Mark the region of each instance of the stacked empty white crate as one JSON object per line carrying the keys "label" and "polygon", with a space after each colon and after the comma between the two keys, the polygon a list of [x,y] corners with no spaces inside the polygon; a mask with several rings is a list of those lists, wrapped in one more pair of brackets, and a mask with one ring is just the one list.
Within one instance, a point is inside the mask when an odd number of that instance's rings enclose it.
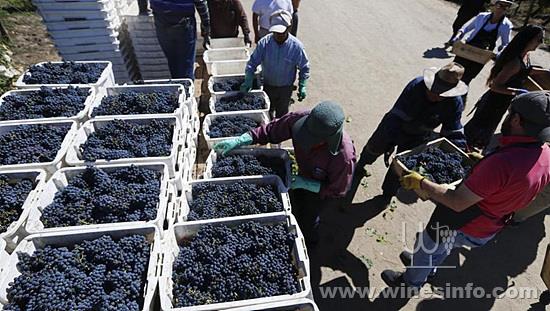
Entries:
{"label": "stacked empty white crate", "polygon": [[96,1],[76,0],[33,0],[39,11],[59,53],[63,60],[80,61],[110,61],[113,65],[113,72],[117,82],[121,83],[139,78],[139,74],[131,42],[128,35],[127,27],[120,14],[129,6],[126,0],[100,0]]}

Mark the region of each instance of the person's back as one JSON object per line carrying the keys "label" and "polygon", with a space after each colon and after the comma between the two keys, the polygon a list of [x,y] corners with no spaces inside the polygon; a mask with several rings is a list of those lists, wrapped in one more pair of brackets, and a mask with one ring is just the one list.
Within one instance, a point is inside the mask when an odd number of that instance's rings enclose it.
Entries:
{"label": "person's back", "polygon": [[251,43],[249,37],[250,30],[248,25],[248,21],[246,13],[243,8],[242,4],[240,0],[208,0],[208,6],[211,19],[211,34],[212,38],[224,38],[237,37],[239,33],[239,25],[242,29],[245,41],[247,44]]}
{"label": "person's back", "polygon": [[284,10],[292,14],[294,13],[293,5],[291,0],[255,0],[252,7],[253,15],[253,26],[255,34],[255,42],[258,42],[260,39],[268,34],[271,23],[270,18],[273,13],[279,10]]}

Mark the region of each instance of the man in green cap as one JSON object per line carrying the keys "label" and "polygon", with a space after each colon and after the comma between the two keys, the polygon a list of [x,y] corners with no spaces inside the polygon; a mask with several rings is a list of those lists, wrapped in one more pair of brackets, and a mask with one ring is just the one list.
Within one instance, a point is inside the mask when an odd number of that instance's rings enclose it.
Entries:
{"label": "man in green cap", "polygon": [[316,244],[318,240],[317,229],[320,212],[327,207],[337,207],[346,194],[351,182],[356,159],[354,146],[350,137],[345,133],[343,128],[345,116],[343,111],[339,105],[330,101],[325,101],[320,103],[310,111],[291,112],[267,124],[254,129],[236,138],[229,139],[214,145],[214,150],[220,153],[225,154],[231,150],[242,146],[254,144],[278,144],[292,138],[297,163],[299,167],[299,174],[292,177],[290,194],[292,205],[292,211],[297,220],[309,246]]}

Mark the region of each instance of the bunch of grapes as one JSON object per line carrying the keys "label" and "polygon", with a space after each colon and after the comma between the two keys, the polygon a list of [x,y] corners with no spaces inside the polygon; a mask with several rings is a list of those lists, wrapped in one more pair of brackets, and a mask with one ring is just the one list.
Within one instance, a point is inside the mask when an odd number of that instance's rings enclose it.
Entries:
{"label": "bunch of grapes", "polygon": [[114,120],[109,122],[90,135],[85,143],[80,145],[80,150],[82,155],[82,159],[86,161],[95,161],[99,159],[111,160],[125,158],[156,157],[161,157],[170,155],[172,146],[172,142],[174,131],[174,125],[168,120],[157,120],[155,119],[145,124],[141,124],[127,120]]}
{"label": "bunch of grapes", "polygon": [[139,221],[150,221],[156,219],[159,202],[161,172],[139,167],[131,166],[107,172],[95,167],[88,167],[81,173],[70,179],[68,185],[62,190],[56,193],[52,203],[43,210],[41,220],[46,228],[55,227],[77,226],[81,225]]}
{"label": "bunch of grapes", "polygon": [[212,168],[212,174],[214,178],[222,177],[241,176],[264,175],[274,175],[277,173],[270,167],[264,166],[254,155],[230,155],[219,158]]}
{"label": "bunch of grapes", "polygon": [[251,118],[242,116],[220,116],[212,120],[212,123],[210,124],[209,131],[208,135],[212,138],[217,138],[239,136],[259,126],[261,124]]}
{"label": "bunch of grapes", "polygon": [[298,280],[298,272],[292,260],[292,252],[295,241],[295,235],[288,232],[287,226],[283,224],[267,225],[251,221],[232,228],[223,225],[217,226],[207,225],[201,228],[195,237],[190,241],[186,241],[180,247],[179,254],[173,266],[173,291],[175,307],[185,307],[290,294],[294,294],[300,291],[300,286]]}
{"label": "bunch of grapes", "polygon": [[462,155],[456,152],[448,152],[436,147],[430,147],[421,153],[404,157],[400,157],[399,160],[409,169],[419,172],[430,180],[439,184],[449,184],[461,179],[464,178],[470,169],[470,166],[464,164]]}
{"label": "bunch of grapes", "polygon": [[133,91],[126,92],[116,95],[107,96],[103,98],[100,105],[93,110],[92,116],[105,115],[125,115],[148,114],[152,114],[173,113],[179,106],[177,95],[167,91],[157,91],[149,93],[140,93]]}
{"label": "bunch of grapes", "polygon": [[240,111],[245,110],[257,110],[266,109],[267,107],[265,99],[252,93],[237,93],[237,94],[220,98],[215,104],[215,108],[216,112]]}
{"label": "bunch of grapes", "polygon": [[77,310],[81,311],[104,310],[141,310],[143,303],[143,289],[146,282],[148,261],[150,256],[150,245],[143,235],[133,235],[124,237],[117,241],[113,240],[110,236],[106,235],[97,239],[84,241],[76,244],[71,248],[47,245],[42,249],[38,249],[31,255],[24,253],[18,253],[19,260],[17,268],[21,274],[12,282],[7,290],[8,304],[4,305],[3,311],[36,310]]}
{"label": "bunch of grapes", "polygon": [[22,207],[29,194],[34,189],[34,182],[29,179],[23,179],[15,180],[9,177],[9,175],[4,174],[0,174],[0,233],[5,232],[10,224],[18,220],[22,212]]}
{"label": "bunch of grapes", "polygon": [[72,62],[52,63],[48,62],[41,65],[32,65],[23,78],[23,82],[27,84],[91,84],[96,83],[107,66],[105,63],[78,63]]}
{"label": "bunch of grapes", "polygon": [[[244,83],[245,79],[244,77],[234,77],[230,78],[222,78],[213,84],[213,90],[216,92],[240,91],[240,86]],[[260,86],[259,79],[254,79],[253,81],[253,85],[252,89],[260,89]]]}

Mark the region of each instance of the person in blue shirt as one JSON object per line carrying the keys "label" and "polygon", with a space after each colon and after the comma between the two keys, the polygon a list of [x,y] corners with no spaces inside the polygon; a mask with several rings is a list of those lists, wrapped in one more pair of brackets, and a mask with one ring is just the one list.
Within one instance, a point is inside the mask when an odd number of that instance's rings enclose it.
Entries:
{"label": "person in blue shirt", "polygon": [[289,107],[298,69],[300,70],[299,75],[298,100],[301,101],[306,98],[306,82],[309,77],[310,68],[308,59],[302,43],[295,37],[288,33],[292,22],[292,14],[284,10],[278,10],[271,15],[271,21],[270,34],[262,38],[258,43],[256,48],[247,64],[245,72],[245,81],[241,86],[241,92],[248,92],[252,87],[255,72],[258,66],[262,64],[262,74],[264,82],[264,89],[269,97],[271,103],[270,114],[274,117],[279,118],[288,113]]}
{"label": "person in blue shirt", "polygon": [[[466,140],[461,119],[464,106],[461,96],[468,92],[468,87],[461,79],[464,73],[464,67],[457,63],[451,62],[440,69],[432,68],[424,70],[423,76],[418,77],[409,82],[390,111],[385,115],[375,131],[363,149],[355,171],[352,186],[347,195],[346,204],[351,204],[359,183],[366,173],[364,166],[373,164],[383,153],[386,166],[389,166],[388,159],[397,146],[397,152],[411,149],[428,141],[433,138],[433,130],[441,125],[440,135],[449,139],[459,147],[466,148]],[[392,198],[400,187],[399,178],[391,167],[387,172],[382,187],[383,192],[382,199],[385,204],[389,204]]]}
{"label": "person in blue shirt", "polygon": [[201,19],[201,34],[204,39],[204,45],[209,44],[210,34],[210,19],[206,0],[150,0],[151,7],[153,12],[158,41],[167,59],[170,72],[172,78],[185,78],[194,79],[194,66],[196,54],[196,42],[197,36],[195,14],[197,10]]}

